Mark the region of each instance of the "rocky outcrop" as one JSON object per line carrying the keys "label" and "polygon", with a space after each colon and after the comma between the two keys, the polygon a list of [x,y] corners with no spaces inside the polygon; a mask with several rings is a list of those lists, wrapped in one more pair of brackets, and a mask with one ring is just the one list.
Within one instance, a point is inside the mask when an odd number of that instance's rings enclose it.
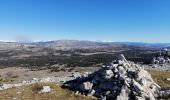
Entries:
{"label": "rocky outcrop", "polygon": [[156,54],[155,57],[154,56],[151,62],[151,64],[155,67],[169,67],[170,69],[170,50],[166,49],[165,49],[161,51]]}
{"label": "rocky outcrop", "polygon": [[107,65],[105,65],[99,70],[91,74],[77,78],[76,80],[65,83],[65,85],[64,86],[69,88],[75,91],[77,91],[76,93],[89,95],[90,96],[95,96],[100,98],[103,100],[107,99],[108,100],[155,100],[159,95],[160,86],[155,83],[151,77],[151,75],[149,73],[139,66],[132,62],[127,61],[123,55],[120,55],[120,57],[118,57],[118,59]]}

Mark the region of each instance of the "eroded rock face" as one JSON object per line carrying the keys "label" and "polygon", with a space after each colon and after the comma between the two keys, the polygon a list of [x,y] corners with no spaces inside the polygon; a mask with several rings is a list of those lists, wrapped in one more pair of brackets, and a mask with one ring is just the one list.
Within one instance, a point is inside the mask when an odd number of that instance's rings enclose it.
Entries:
{"label": "eroded rock face", "polygon": [[121,100],[147,100],[145,99],[151,100],[155,100],[158,96],[160,87],[155,83],[154,82],[150,74],[138,65],[135,64],[135,63],[127,61],[123,55],[119,55],[121,56],[118,59],[118,60],[112,62],[111,64],[104,66],[99,70],[91,74],[85,76],[84,78],[83,76],[73,81],[67,82],[66,85],[74,90],[78,91],[81,93],[88,95],[95,96],[101,98],[105,98],[108,100],[116,100],[114,99]]}

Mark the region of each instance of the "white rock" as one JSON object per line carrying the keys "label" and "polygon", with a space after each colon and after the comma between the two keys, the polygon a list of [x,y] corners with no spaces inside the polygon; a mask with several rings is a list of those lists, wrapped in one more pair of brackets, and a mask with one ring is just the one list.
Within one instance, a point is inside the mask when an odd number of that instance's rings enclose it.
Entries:
{"label": "white rock", "polygon": [[146,100],[146,99],[142,97],[137,96],[136,95],[135,100]]}
{"label": "white rock", "polygon": [[120,93],[117,97],[117,100],[129,100],[129,92],[126,87],[123,87]]}
{"label": "white rock", "polygon": [[133,81],[133,85],[137,93],[141,93],[139,92],[143,91],[143,87],[137,82],[134,80]]}
{"label": "white rock", "polygon": [[137,75],[138,76],[137,81],[139,81],[143,78],[147,78],[147,81],[153,82],[153,81],[150,74],[146,71],[144,69],[140,69]]}
{"label": "white rock", "polygon": [[102,77],[105,79],[111,79],[114,75],[114,74],[112,70],[104,70],[102,73]]}
{"label": "white rock", "polygon": [[149,90],[152,84],[152,82],[146,80],[148,79],[144,77],[142,79],[141,77],[140,84],[141,86],[142,84],[143,89],[147,91],[148,88]]}
{"label": "white rock", "polygon": [[170,81],[170,78],[165,79],[168,81]]}
{"label": "white rock", "polygon": [[89,96],[93,96],[95,94],[95,90],[91,90],[88,95]]}
{"label": "white rock", "polygon": [[52,90],[50,86],[43,86],[43,89],[40,91],[43,93],[51,92]]}
{"label": "white rock", "polygon": [[151,91],[148,91],[148,96],[149,100],[156,100],[154,96]]}
{"label": "white rock", "polygon": [[117,67],[119,65],[117,64],[113,64],[112,62],[112,67]]}
{"label": "white rock", "polygon": [[124,62],[121,60],[116,61],[118,62],[118,65],[123,65]]}
{"label": "white rock", "polygon": [[126,73],[126,69],[122,66],[118,66],[118,70],[120,74],[124,75]]}
{"label": "white rock", "polygon": [[78,87],[83,91],[88,91],[92,89],[93,85],[93,83],[89,82],[85,82],[83,83]]}

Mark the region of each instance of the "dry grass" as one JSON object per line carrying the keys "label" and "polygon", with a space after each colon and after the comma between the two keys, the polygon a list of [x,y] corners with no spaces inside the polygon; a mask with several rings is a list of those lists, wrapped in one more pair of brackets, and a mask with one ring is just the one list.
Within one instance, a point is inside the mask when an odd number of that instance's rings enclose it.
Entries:
{"label": "dry grass", "polygon": [[[91,97],[77,96],[76,97],[75,93],[71,91],[66,89],[62,89],[61,86],[61,85],[54,83],[37,83],[35,84],[24,86],[19,87],[5,90],[4,91],[0,91],[0,100],[92,100],[92,98]],[[170,87],[170,81],[167,81],[166,78],[170,77],[170,71],[164,71],[148,70],[148,71],[152,76],[152,77],[156,83],[157,83],[162,87]],[[49,93],[39,93],[39,92],[42,87],[43,86],[49,86],[53,88],[53,89],[54,90]]]}
{"label": "dry grass", "polygon": [[162,87],[170,87],[170,81],[165,80],[168,78],[170,78],[170,71],[162,71],[152,70],[148,70],[148,71],[152,76],[152,77],[156,83],[160,85]]}
{"label": "dry grass", "polygon": [[15,73],[11,71],[6,73],[5,74],[4,76],[0,75],[0,83],[8,83],[9,81],[9,83],[14,81],[14,80],[18,78],[18,75],[14,74]]}
{"label": "dry grass", "polygon": [[[66,89],[62,89],[61,86],[61,85],[53,83],[38,83],[34,84],[26,86],[19,87],[11,89],[3,90],[5,91],[0,91],[0,100],[92,100],[92,97],[76,96],[75,93]],[[39,89],[35,89],[38,87],[38,88],[44,86],[49,86],[53,88],[53,89],[54,90],[49,93],[39,93]]]}

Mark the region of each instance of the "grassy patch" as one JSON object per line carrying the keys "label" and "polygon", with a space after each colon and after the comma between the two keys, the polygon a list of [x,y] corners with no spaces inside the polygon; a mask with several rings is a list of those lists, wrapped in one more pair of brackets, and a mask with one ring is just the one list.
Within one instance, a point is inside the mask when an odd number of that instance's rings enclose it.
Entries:
{"label": "grassy patch", "polygon": [[[19,87],[5,90],[4,91],[0,91],[0,100],[15,100],[13,99],[18,100],[92,100],[92,97],[76,96],[75,93],[66,89],[62,89],[61,86],[61,85],[53,83],[38,83],[34,84],[26,86]],[[49,93],[39,93],[39,88],[43,87],[41,86],[49,86],[54,90]]]}
{"label": "grassy patch", "polygon": [[160,85],[162,87],[170,87],[170,81],[165,80],[168,78],[170,78],[170,71],[162,71],[152,70],[148,70],[148,71],[152,76],[152,77],[156,83]]}

